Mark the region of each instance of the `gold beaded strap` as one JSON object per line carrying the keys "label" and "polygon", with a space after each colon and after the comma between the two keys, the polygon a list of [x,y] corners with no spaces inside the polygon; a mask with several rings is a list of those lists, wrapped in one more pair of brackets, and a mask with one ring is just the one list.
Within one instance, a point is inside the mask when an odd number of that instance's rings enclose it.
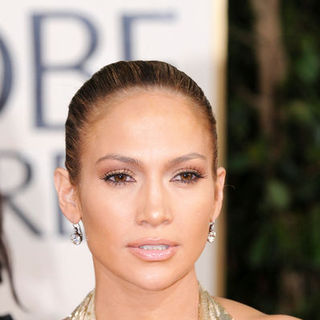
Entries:
{"label": "gold beaded strap", "polygon": [[230,314],[217,302],[211,297],[207,291],[203,290],[200,285],[199,290],[200,297],[199,302],[199,320],[234,320]]}
{"label": "gold beaded strap", "polygon": [[64,319],[65,320],[95,320],[94,303],[94,290],[92,290],[85,298],[77,308],[73,311],[71,315]]}

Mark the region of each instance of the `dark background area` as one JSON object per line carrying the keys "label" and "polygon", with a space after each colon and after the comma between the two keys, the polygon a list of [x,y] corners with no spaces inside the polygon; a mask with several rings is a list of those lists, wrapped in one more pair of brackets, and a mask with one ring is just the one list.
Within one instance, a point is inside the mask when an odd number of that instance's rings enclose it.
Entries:
{"label": "dark background area", "polygon": [[260,0],[242,1],[230,0],[229,6],[228,81],[227,85],[228,133],[227,227],[228,254],[227,263],[227,297],[249,305],[270,314],[284,313],[307,319],[320,319],[320,109],[320,1],[299,1]]}

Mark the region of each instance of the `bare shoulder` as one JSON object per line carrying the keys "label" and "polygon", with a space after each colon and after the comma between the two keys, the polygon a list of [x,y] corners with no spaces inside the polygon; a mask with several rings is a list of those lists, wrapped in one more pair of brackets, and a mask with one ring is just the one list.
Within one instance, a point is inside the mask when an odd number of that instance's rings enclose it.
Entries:
{"label": "bare shoulder", "polygon": [[227,312],[234,317],[235,320],[300,320],[297,318],[285,315],[268,315],[261,312],[251,307],[235,301],[229,299],[218,297],[214,297],[214,300],[224,307]]}

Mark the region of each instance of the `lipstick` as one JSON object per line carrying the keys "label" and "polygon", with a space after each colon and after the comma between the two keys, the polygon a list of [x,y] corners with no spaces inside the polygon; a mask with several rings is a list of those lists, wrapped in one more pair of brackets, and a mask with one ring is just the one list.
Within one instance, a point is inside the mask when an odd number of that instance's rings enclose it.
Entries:
{"label": "lipstick", "polygon": [[177,251],[179,246],[177,243],[164,239],[145,238],[129,243],[127,246],[130,252],[137,257],[143,260],[152,262],[157,261],[164,261],[170,259]]}

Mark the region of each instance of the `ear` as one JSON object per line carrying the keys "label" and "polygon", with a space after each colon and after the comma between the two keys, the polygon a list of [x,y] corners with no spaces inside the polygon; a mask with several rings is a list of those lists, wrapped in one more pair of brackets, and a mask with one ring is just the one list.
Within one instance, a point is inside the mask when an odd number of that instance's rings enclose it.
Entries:
{"label": "ear", "polygon": [[54,173],[54,180],[55,186],[57,193],[60,207],[64,215],[71,223],[75,224],[79,222],[81,218],[81,211],[79,207],[76,195],[76,191],[74,185],[71,184],[69,177],[68,171],[63,168],[57,168]]}
{"label": "ear", "polygon": [[217,174],[215,184],[214,206],[214,208],[213,213],[211,217],[211,221],[214,221],[219,215],[221,211],[223,202],[223,193],[225,180],[226,174],[226,170],[221,167],[217,169]]}

